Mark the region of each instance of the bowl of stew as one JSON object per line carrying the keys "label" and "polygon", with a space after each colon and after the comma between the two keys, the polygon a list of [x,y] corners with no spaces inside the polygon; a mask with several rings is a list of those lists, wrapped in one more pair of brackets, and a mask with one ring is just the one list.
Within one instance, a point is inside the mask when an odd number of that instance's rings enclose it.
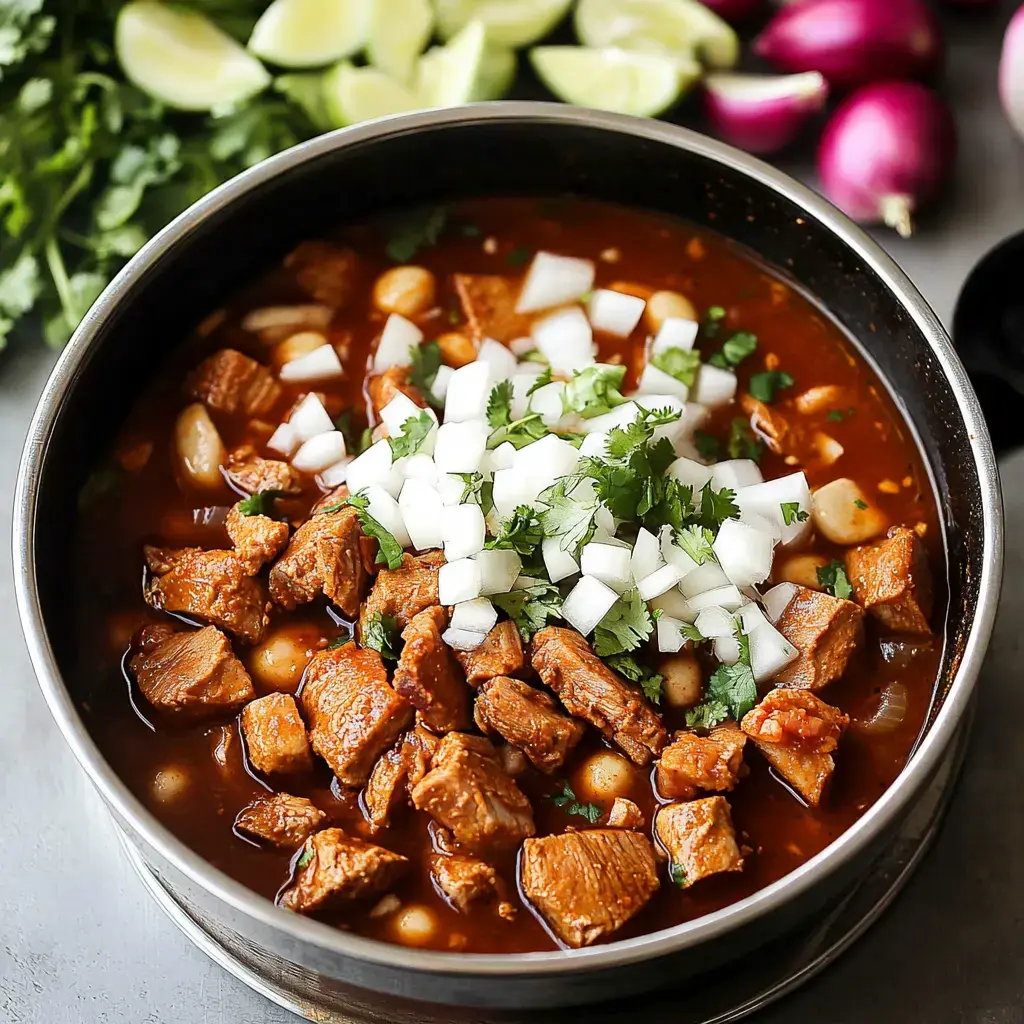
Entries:
{"label": "bowl of stew", "polygon": [[64,734],[130,842],[177,905],[223,948],[316,1006],[342,1007],[356,990],[474,1006],[525,1007],[598,1000],[701,974],[812,918],[866,869],[927,785],[963,720],[992,624],[1001,568],[1001,521],[994,459],[977,403],[940,324],[895,264],[858,229],[805,187],[741,153],[673,126],[542,104],[511,103],[398,117],[324,136],[264,163],[199,202],[139,253],[93,308],[55,369],[34,419],[18,484],[16,536],[20,609],[39,681]]}

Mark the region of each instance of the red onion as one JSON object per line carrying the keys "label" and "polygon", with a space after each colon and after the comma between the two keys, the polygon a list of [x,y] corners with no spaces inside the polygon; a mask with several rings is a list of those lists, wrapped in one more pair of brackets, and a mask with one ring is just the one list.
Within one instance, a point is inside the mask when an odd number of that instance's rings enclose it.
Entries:
{"label": "red onion", "polygon": [[1011,18],[1005,33],[999,70],[999,91],[1003,107],[1010,122],[1019,134],[1024,135],[1024,5]]}
{"label": "red onion", "polygon": [[717,135],[733,145],[757,154],[773,154],[791,144],[812,115],[823,109],[828,93],[828,85],[817,71],[787,76],[748,75],[724,73],[708,75],[705,79],[705,107],[707,115]]}
{"label": "red onion", "polygon": [[702,0],[703,4],[724,20],[732,24],[743,22],[748,18],[761,6],[762,0]]}
{"label": "red onion", "polygon": [[955,130],[949,110],[933,92],[914,82],[884,82],[866,86],[851,95],[836,110],[823,132],[818,153],[818,172],[824,194],[852,218],[867,223],[882,221],[907,238],[912,232],[911,214],[936,197],[953,162],[956,148]]}
{"label": "red onion", "polygon": [[942,60],[942,38],[936,19],[921,0],[801,0],[780,9],[754,43],[754,52],[782,70],[790,72],[820,71],[833,86],[850,87],[881,79],[924,76],[937,70]]}

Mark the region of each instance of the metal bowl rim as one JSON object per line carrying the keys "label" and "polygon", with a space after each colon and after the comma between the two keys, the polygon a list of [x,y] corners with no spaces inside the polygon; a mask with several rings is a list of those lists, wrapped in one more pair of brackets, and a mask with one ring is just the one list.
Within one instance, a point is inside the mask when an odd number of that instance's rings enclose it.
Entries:
{"label": "metal bowl rim", "polygon": [[[967,708],[993,627],[1002,573],[1003,533],[1001,500],[995,458],[985,421],[964,369],[936,315],[894,260],[860,228],[809,188],[763,162],[713,139],[674,125],[552,103],[511,101],[397,115],[328,133],[280,153],[215,189],[164,228],[125,266],[92,307],[54,367],[32,419],[19,469],[13,523],[13,555],[17,604],[33,667],[48,705],[67,743],[109,805],[146,843],[195,884],[236,911],[292,939],[352,959],[402,971],[465,976],[550,975],[624,965],[671,953],[722,937],[799,897],[865,848],[902,813],[938,764]],[[36,486],[64,393],[73,386],[102,324],[167,249],[187,237],[205,217],[255,191],[277,175],[346,145],[363,144],[391,136],[484,123],[538,123],[593,128],[673,146],[756,179],[799,207],[864,261],[897,299],[929,343],[953,391],[971,441],[982,492],[982,518],[985,536],[978,604],[957,672],[937,717],[904,770],[880,799],[852,826],[825,849],[782,879],[723,909],[665,930],[588,949],[512,954],[462,954],[418,950],[357,936],[281,909],[208,863],[157,821],[107,763],[88,732],[63,681],[47,637],[35,580]]]}

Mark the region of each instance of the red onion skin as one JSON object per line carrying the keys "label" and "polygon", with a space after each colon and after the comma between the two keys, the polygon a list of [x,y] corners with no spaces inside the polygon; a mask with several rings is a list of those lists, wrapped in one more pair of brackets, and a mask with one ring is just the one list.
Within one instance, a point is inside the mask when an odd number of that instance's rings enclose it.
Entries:
{"label": "red onion skin", "polygon": [[1005,113],[1011,124],[1020,135],[1024,136],[1024,5],[1012,17],[1005,32],[999,69],[999,93]]}
{"label": "red onion skin", "polygon": [[732,24],[742,23],[749,18],[762,6],[762,0],[702,0],[703,4],[724,20]]}
{"label": "red onion skin", "polygon": [[823,131],[818,152],[818,172],[822,189],[827,198],[855,220],[865,223],[884,222],[906,237],[912,232],[911,214],[937,197],[955,159],[956,139],[954,123],[947,107],[936,94],[918,83],[893,81],[871,84],[853,93],[839,105]]}
{"label": "red onion skin", "polygon": [[942,64],[943,48],[941,31],[934,16],[921,0],[799,0],[780,9],[754,42],[754,51],[777,68],[791,72],[814,70],[823,74],[832,86],[847,88],[884,79],[925,77],[936,72]]}

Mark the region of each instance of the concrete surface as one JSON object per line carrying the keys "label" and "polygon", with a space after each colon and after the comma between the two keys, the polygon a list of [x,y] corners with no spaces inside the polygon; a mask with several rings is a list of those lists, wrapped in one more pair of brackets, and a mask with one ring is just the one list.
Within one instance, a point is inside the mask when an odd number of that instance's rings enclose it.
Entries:
{"label": "concrete surface", "polygon": [[[121,856],[105,812],[58,736],[33,680],[14,609],[8,544],[0,543],[0,808],[0,1021],[22,1024],[288,1024],[297,1019],[262,1000],[195,950],[155,908]],[[1024,603],[1024,453],[1003,461],[1008,541],[1006,587],[995,637],[983,677],[976,729],[964,779],[939,843],[895,906],[858,945],[809,987],[761,1015],[759,1021],[900,1024],[910,1022],[1000,1024],[1024,1020],[1024,747],[1016,728],[1024,718],[1020,639]],[[997,50],[1009,9],[998,14],[946,19],[951,48],[945,88],[955,107],[961,138],[957,191],[912,241],[882,238],[947,323],[965,272],[989,246],[1024,226],[1024,145],[1006,128],[995,98]],[[0,537],[8,538],[16,463],[32,406],[54,357],[41,349],[14,353],[0,369],[0,488],[10,497],[0,505]],[[637,1019],[659,1024],[638,1008]]]}

